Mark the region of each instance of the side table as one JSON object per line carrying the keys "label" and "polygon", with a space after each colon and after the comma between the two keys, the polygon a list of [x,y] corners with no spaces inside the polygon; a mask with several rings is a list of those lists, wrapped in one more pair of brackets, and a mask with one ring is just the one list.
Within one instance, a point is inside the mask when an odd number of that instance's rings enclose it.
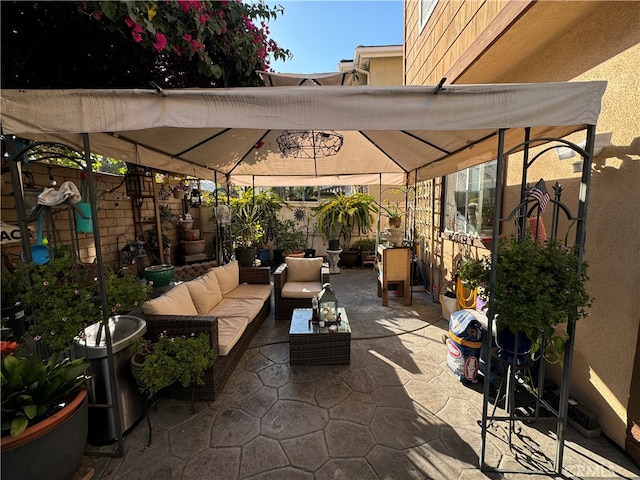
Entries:
{"label": "side table", "polygon": [[328,326],[321,327],[311,323],[312,309],[300,308],[294,309],[289,333],[290,353],[290,365],[350,364],[350,351],[351,329],[345,309],[339,308],[342,320],[337,326],[337,331],[330,331]]}

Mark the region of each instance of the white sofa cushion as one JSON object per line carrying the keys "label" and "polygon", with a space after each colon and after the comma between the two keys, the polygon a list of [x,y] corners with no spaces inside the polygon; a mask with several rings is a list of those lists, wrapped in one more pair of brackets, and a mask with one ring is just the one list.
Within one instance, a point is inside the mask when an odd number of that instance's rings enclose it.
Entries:
{"label": "white sofa cushion", "polygon": [[323,257],[309,258],[286,257],[285,261],[287,265],[287,282],[321,282],[321,271],[323,263]]}
{"label": "white sofa cushion", "polygon": [[197,316],[199,314],[194,305],[186,283],[183,283],[176,286],[166,293],[154,299],[147,301],[142,305],[142,309],[145,314],[168,315],[184,315]]}
{"label": "white sofa cushion", "polygon": [[236,316],[247,317],[249,324],[257,315],[265,303],[259,299],[233,299],[224,297],[213,309],[209,311],[207,315],[212,316],[216,316],[219,318],[231,317]]}
{"label": "white sofa cushion", "polygon": [[243,299],[245,298],[258,299],[264,302],[270,298],[273,288],[271,285],[261,284],[240,284],[234,289],[226,294],[224,298],[236,298]]}
{"label": "white sofa cushion", "polygon": [[223,297],[236,288],[239,284],[239,266],[237,261],[233,261],[223,266],[217,267],[213,269],[217,277],[221,292]]}
{"label": "white sofa cushion", "polygon": [[317,295],[322,290],[322,286],[321,282],[297,282],[287,281],[281,291],[281,297],[286,298],[310,298]]}
{"label": "white sofa cushion", "polygon": [[222,294],[216,275],[213,271],[210,271],[186,283],[194,305],[200,315],[205,315],[222,300]]}
{"label": "white sofa cushion", "polygon": [[246,317],[238,316],[229,316],[231,317],[218,318],[218,339],[219,355],[223,356],[227,355],[243,334],[248,324],[248,320]]}

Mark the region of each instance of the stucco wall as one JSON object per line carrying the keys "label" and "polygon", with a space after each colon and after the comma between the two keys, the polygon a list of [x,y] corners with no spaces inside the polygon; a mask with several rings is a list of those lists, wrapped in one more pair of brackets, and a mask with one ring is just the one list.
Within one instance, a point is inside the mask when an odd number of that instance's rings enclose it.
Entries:
{"label": "stucco wall", "polygon": [[[640,225],[636,208],[640,201],[640,123],[637,119],[640,103],[637,67],[640,63],[640,2],[538,2],[532,6],[524,2],[467,2],[439,2],[422,35],[418,36],[418,2],[405,2],[406,74],[407,84],[436,84],[443,76],[460,83],[608,80],[597,132],[613,132],[612,144],[595,159],[592,175],[587,225],[586,259],[589,263],[589,291],[596,299],[589,316],[578,324],[572,380],[572,394],[598,415],[602,431],[619,445],[624,446],[630,386],[640,320],[637,286],[640,282]],[[571,160],[559,161],[554,151],[549,153],[531,168],[530,178],[534,181],[543,176],[549,190],[557,180],[563,186],[563,197],[575,213],[580,177],[572,171]],[[506,183],[505,206],[515,205],[519,191],[521,163],[518,158],[510,158]],[[441,247],[443,253],[442,272],[449,276],[458,248],[446,240]],[[511,29],[499,42],[498,25]],[[563,237],[568,225],[561,223],[559,232]],[[569,138],[578,141],[585,139],[583,133]],[[510,19],[506,9],[516,12]],[[551,224],[548,211],[544,221]],[[558,371],[550,373],[558,381]]]}
{"label": "stucco wall", "polygon": [[403,81],[403,60],[401,56],[397,57],[383,58],[373,58],[370,60],[369,77],[369,85],[402,85]]}

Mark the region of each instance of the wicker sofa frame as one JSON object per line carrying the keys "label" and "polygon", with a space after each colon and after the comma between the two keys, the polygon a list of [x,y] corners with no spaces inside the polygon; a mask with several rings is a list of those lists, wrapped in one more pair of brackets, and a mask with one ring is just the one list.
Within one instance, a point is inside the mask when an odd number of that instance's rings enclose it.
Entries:
{"label": "wicker sofa frame", "polygon": [[[291,321],[293,310],[297,308],[311,308],[311,297],[307,298],[290,298],[281,296],[282,289],[287,281],[287,277],[288,271],[286,263],[282,263],[274,272],[273,276],[274,282],[275,320],[284,320]],[[322,267],[321,272],[321,284],[330,283],[330,276],[328,264],[324,263]]]}
{"label": "wicker sofa frame", "polygon": [[[212,367],[204,373],[204,385],[195,385],[185,388],[178,384],[167,387],[159,392],[159,396],[199,401],[213,401],[220,393],[254,337],[271,311],[271,297],[264,302],[258,314],[247,326],[241,337],[228,354],[224,356],[218,355],[218,318],[214,316],[143,315],[146,322],[147,330],[144,336],[148,339],[157,339],[160,334],[164,332],[170,336],[206,333],[210,338],[216,353],[216,359]],[[270,269],[266,267],[251,268],[239,267],[239,282],[253,284],[270,284]]]}

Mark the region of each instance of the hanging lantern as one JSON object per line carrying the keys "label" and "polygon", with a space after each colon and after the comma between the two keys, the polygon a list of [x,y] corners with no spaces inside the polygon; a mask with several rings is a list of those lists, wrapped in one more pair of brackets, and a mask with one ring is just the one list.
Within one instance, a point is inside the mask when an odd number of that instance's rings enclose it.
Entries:
{"label": "hanging lantern", "polygon": [[151,195],[152,191],[152,181],[151,172],[140,166],[136,165],[127,164],[128,171],[125,175],[125,184],[127,197],[138,197]]}
{"label": "hanging lantern", "polygon": [[201,205],[201,197],[200,193],[198,189],[193,189],[191,192],[190,199],[190,203],[191,207],[197,207]]}
{"label": "hanging lantern", "polygon": [[322,289],[318,295],[319,320],[326,322],[334,322],[338,321],[338,301],[334,291],[330,283],[325,283]]}

